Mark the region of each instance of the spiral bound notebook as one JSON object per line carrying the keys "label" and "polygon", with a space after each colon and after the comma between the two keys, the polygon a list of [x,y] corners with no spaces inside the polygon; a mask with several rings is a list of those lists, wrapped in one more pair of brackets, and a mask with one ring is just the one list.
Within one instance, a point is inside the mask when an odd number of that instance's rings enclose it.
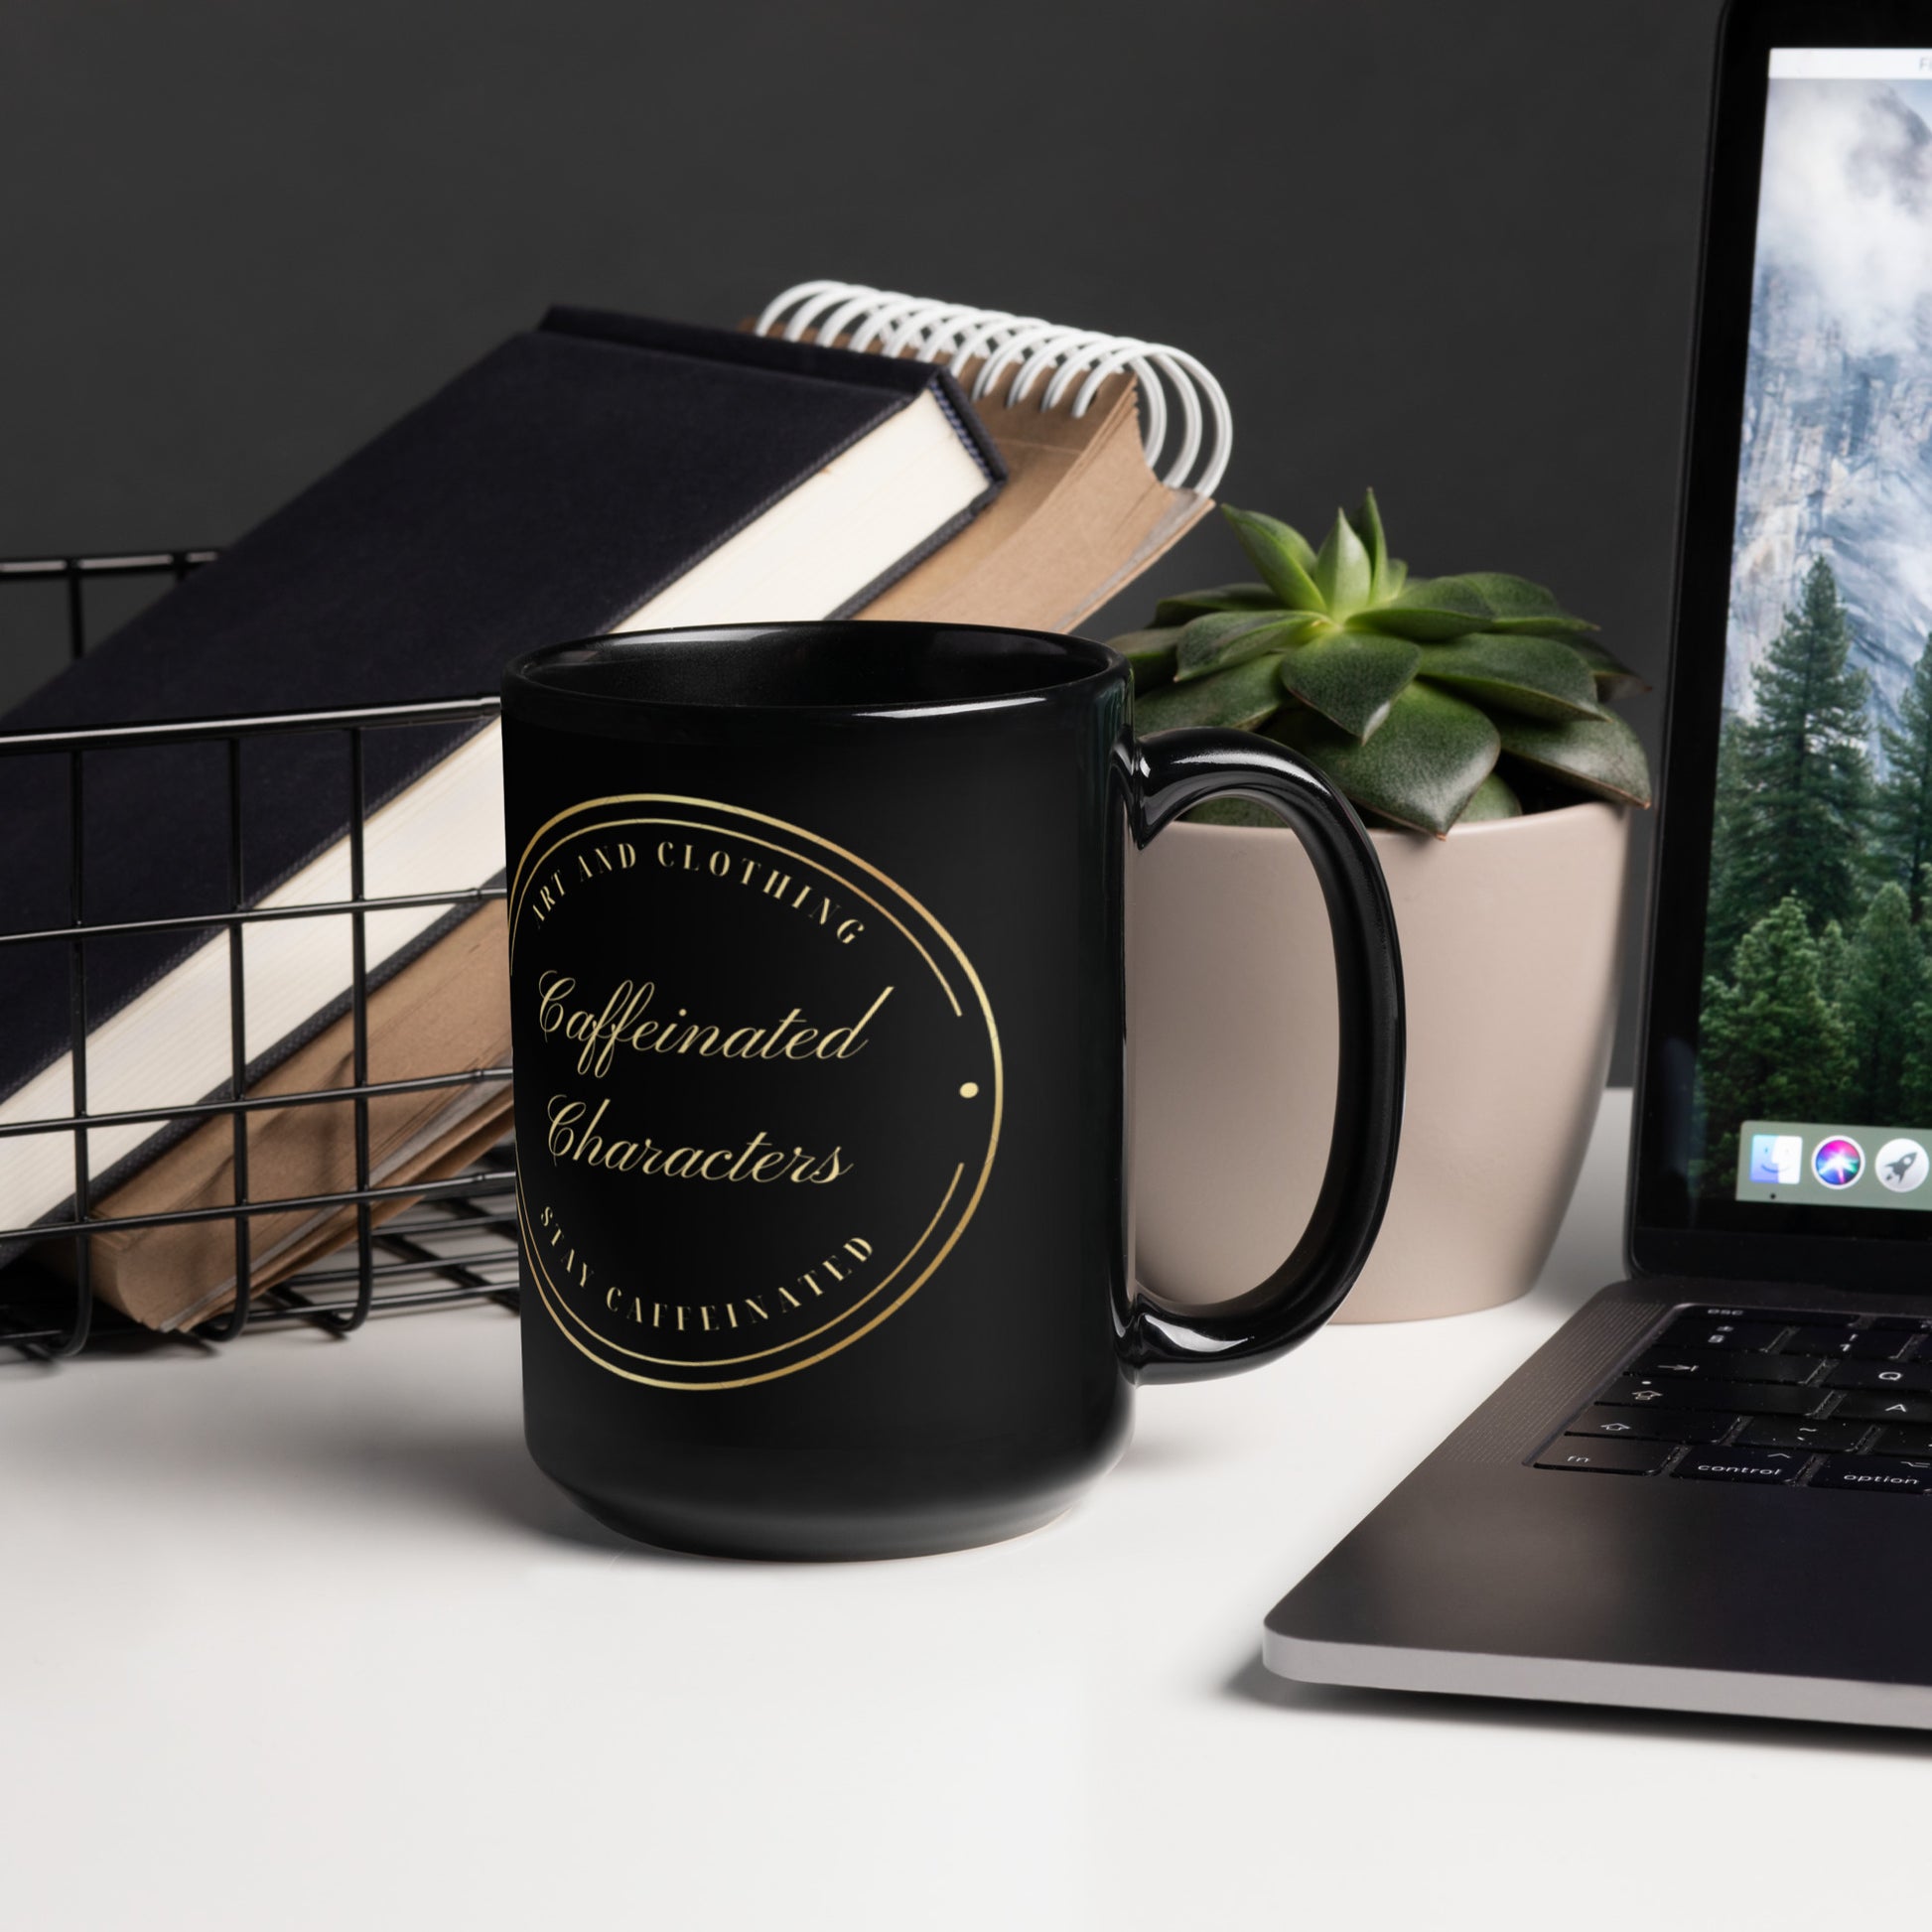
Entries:
{"label": "spiral bound notebook", "polygon": [[1004,458],[1010,476],[1005,491],[977,519],[860,611],[863,618],[970,621],[1068,631],[1125,587],[1206,513],[1232,450],[1232,416],[1221,386],[1197,358],[1171,345],[1061,326],[1034,318],[836,281],[811,281],[784,290],[751,326],[755,334],[941,365],[957,380]]}

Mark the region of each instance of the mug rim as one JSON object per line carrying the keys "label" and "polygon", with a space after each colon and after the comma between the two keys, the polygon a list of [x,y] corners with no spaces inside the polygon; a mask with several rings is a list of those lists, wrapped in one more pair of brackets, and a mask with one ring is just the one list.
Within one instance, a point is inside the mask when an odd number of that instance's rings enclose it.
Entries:
{"label": "mug rim", "polygon": [[[551,643],[516,655],[504,669],[500,691],[505,713],[572,713],[591,729],[655,714],[700,718],[796,716],[825,719],[947,717],[1052,704],[1114,678],[1131,675],[1126,658],[1110,646],[1080,637],[1024,626],[891,620],[830,619],[657,627]],[[1025,641],[1063,661],[1067,673],[1049,681],[971,695],[807,702],[779,700],[736,702],[588,689],[568,677],[547,676],[546,672],[593,671],[626,656],[636,645],[678,642],[754,643],[773,637],[872,638],[896,629],[914,649],[944,636]]]}

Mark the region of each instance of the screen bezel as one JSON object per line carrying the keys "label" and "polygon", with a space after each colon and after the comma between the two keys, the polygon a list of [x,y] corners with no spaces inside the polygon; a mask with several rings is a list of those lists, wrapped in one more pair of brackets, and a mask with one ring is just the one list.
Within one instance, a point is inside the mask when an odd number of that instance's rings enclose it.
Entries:
{"label": "screen bezel", "polygon": [[1709,874],[1769,61],[1773,48],[1932,47],[1932,0],[1728,0],[1720,24],[1685,465],[1681,486],[1679,551],[1660,811],[1646,952],[1649,965],[1633,1125],[1625,1251],[1633,1273],[1824,1284],[1855,1274],[1861,1288],[1921,1291],[1932,1255],[1932,1212],[1793,1206],[1697,1197],[1688,1186],[1694,1057],[1704,966],[1703,932]]}

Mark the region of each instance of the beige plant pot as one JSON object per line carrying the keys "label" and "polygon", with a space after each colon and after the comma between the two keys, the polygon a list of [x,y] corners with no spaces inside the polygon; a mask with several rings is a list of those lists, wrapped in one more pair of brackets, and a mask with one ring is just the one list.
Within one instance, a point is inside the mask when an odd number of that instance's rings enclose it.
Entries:
{"label": "beige plant pot", "polygon": [[[1408,1079],[1401,1147],[1388,1213],[1370,1262],[1336,1318],[1361,1321],[1431,1316],[1494,1306],[1528,1290],[1549,1254],[1580,1169],[1607,1067],[1614,1024],[1629,813],[1603,802],[1460,828],[1444,841],[1394,832],[1373,833],[1395,907],[1408,1002]],[[1311,866],[1289,831],[1176,824],[1131,861],[1128,909],[1136,1276],[1157,1298],[1189,1308],[1245,1293],[1281,1263],[1307,1222],[1330,1133],[1337,1056],[1333,961],[1325,912]]]}

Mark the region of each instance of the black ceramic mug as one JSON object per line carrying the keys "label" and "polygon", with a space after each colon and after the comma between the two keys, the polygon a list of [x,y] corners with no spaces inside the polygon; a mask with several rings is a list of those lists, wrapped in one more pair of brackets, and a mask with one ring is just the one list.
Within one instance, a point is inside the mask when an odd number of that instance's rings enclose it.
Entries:
{"label": "black ceramic mug", "polygon": [[[1135,739],[1129,667],[1113,650],[1071,638],[991,628],[825,621],[627,635],[536,651],[511,665],[503,687],[526,1435],[536,1461],[604,1523],[655,1544],[740,1556],[867,1558],[963,1547],[1023,1532],[1060,1513],[1126,1445],[1134,1383],[1211,1375],[1278,1356],[1324,1321],[1357,1276],[1381,1219],[1396,1153],[1404,1056],[1400,969],[1388,897],[1369,839],[1329,783],[1285,748],[1230,731],[1178,731]],[[1314,859],[1333,929],[1342,1034],[1332,1144],[1313,1218],[1293,1255],[1249,1295],[1206,1313],[1168,1311],[1131,1291],[1125,1179],[1123,852],[1201,800],[1229,792],[1263,801],[1290,821]]]}

